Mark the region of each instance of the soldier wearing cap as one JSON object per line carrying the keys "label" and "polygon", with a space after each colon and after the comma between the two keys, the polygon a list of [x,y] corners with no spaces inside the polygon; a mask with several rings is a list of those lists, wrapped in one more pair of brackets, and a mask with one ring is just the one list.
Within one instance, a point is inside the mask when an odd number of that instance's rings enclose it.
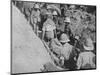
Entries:
{"label": "soldier wearing cap", "polygon": [[73,16],[74,12],[75,14],[76,9],[76,5],[70,5],[69,8],[70,16]]}
{"label": "soldier wearing cap", "polygon": [[52,11],[51,6],[47,5],[47,7],[46,7],[49,14],[50,15],[52,15]]}
{"label": "soldier wearing cap", "polygon": [[70,41],[68,37],[64,32],[63,34],[61,34],[60,40],[59,42],[57,38],[51,40],[50,43],[49,47],[50,47],[52,52],[55,54],[56,58],[57,58],[59,59],[55,61],[60,63],[57,63],[62,67],[63,67],[65,63],[64,64],[65,59],[67,62],[69,59],[70,54],[72,51],[72,47],[68,42]]}
{"label": "soldier wearing cap", "polygon": [[65,57],[61,56],[61,50],[63,49],[62,45],[57,38],[52,38],[50,41],[49,45],[50,49],[53,54],[53,59],[54,57],[55,61],[58,66],[62,66],[64,63],[64,58]]}
{"label": "soldier wearing cap", "polygon": [[40,17],[40,9],[39,4],[35,4],[33,9],[32,10],[31,14],[31,18],[30,22],[33,28],[34,32],[38,35],[38,33],[39,25],[38,25],[41,20]]}
{"label": "soldier wearing cap", "polygon": [[[77,67],[76,64],[76,59],[74,46],[71,44],[71,40],[69,38],[68,34],[66,34],[68,35],[64,34],[60,37],[64,37],[61,39],[65,39],[67,41],[62,40],[60,41],[63,45],[63,51],[62,49],[61,54],[64,56],[65,60],[64,58],[64,63],[63,67],[68,69],[73,70]],[[65,36],[66,38],[67,39],[64,38]]]}
{"label": "soldier wearing cap", "polygon": [[77,69],[90,69],[95,68],[95,55],[92,51],[94,50],[94,46],[92,41],[91,38],[87,38],[85,42],[84,43],[83,48],[84,46],[84,51],[80,53],[77,61]]}
{"label": "soldier wearing cap", "polygon": [[[22,2],[23,4],[23,12],[25,15],[26,19],[30,22],[30,19],[31,11],[34,5],[34,3],[26,2]],[[20,1],[19,0],[19,2],[20,2]]]}
{"label": "soldier wearing cap", "polygon": [[57,11],[53,11],[52,15],[53,13],[53,19],[56,25],[57,23],[58,25],[58,19],[57,15],[58,15]]}
{"label": "soldier wearing cap", "polygon": [[71,31],[69,26],[71,22],[70,17],[68,17],[66,16],[64,21],[65,25],[65,30],[64,28],[65,33],[69,35],[70,36],[71,35]]}
{"label": "soldier wearing cap", "polygon": [[63,49],[62,45],[59,40],[55,37],[56,38],[52,38],[50,41],[49,45],[50,49],[53,54],[54,62],[55,60],[56,65],[61,66],[59,67],[63,66],[64,62],[64,58],[65,57],[61,56],[61,50]]}
{"label": "soldier wearing cap", "polygon": [[46,39],[50,40],[52,37],[53,39],[55,35],[54,35],[56,27],[54,21],[52,19],[52,15],[49,13],[48,12],[49,15],[47,19],[44,23],[42,29],[43,33],[42,38],[43,41],[45,37]]}
{"label": "soldier wearing cap", "polygon": [[62,44],[63,48],[61,51],[62,56],[66,59],[64,60],[69,60],[70,53],[72,52],[72,47],[74,47],[67,42],[71,41],[69,40],[69,36],[64,33],[63,33],[60,38],[60,43]]}

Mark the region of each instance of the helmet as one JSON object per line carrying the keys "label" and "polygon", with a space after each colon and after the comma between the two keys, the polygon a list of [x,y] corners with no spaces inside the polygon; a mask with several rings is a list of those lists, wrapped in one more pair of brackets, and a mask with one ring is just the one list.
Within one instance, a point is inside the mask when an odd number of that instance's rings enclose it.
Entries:
{"label": "helmet", "polygon": [[54,10],[53,15],[58,15],[56,11],[55,12]]}
{"label": "helmet", "polygon": [[35,4],[34,8],[39,9],[40,8],[38,4]]}
{"label": "helmet", "polygon": [[76,7],[75,5],[72,5],[68,8],[73,9],[77,8]]}
{"label": "helmet", "polygon": [[65,22],[70,22],[70,18],[68,17],[66,17],[64,21]]}
{"label": "helmet", "polygon": [[60,38],[60,42],[66,42],[70,41],[69,38],[69,36],[67,34],[63,33]]}
{"label": "helmet", "polygon": [[84,49],[87,50],[94,50],[93,42],[91,38],[87,38],[86,41],[86,43],[84,45]]}

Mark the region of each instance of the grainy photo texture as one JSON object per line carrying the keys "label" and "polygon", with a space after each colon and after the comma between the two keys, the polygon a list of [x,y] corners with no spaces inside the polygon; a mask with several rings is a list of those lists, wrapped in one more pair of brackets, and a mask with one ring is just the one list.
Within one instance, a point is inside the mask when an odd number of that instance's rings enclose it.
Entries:
{"label": "grainy photo texture", "polygon": [[23,1],[11,0],[11,74],[24,74],[33,73],[52,72],[56,72],[82,70],[89,70],[96,69],[96,6],[72,4],[67,4],[53,3],[39,2],[27,1]]}

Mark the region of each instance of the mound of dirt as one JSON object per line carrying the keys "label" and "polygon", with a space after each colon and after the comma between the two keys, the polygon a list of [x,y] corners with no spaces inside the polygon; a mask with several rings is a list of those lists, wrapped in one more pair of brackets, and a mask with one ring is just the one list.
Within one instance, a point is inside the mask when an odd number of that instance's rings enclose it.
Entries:
{"label": "mound of dirt", "polygon": [[23,14],[19,11],[17,7],[12,4],[12,73],[21,73],[36,72],[41,72],[41,70],[39,69],[43,69],[43,66],[45,63],[52,62],[50,57],[43,44],[41,40],[36,36],[31,27],[25,18]]}

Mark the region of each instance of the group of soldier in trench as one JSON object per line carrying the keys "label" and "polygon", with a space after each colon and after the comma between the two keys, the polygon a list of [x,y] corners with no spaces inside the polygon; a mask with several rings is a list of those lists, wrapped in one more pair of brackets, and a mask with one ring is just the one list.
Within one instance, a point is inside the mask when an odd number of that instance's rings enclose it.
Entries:
{"label": "group of soldier in trench", "polygon": [[[80,10],[81,12],[83,11],[84,13],[85,9],[85,6],[79,6],[78,9],[75,9],[78,7],[75,5],[69,5],[65,7],[62,5],[58,4],[58,7],[60,7],[60,11],[55,8],[55,10],[52,6],[55,4],[51,4],[49,7],[49,4],[45,3],[43,3],[43,5],[36,3],[21,2],[14,2],[14,3],[20,10],[25,16],[25,17],[30,24],[32,28],[35,33],[42,41],[47,50],[51,57],[51,58],[55,65],[66,70],[86,69],[92,69],[96,68],[96,61],[95,57],[96,57],[95,43],[90,36],[83,38],[82,36],[78,35],[73,35],[72,30],[71,32],[70,25],[72,20],[71,19],[70,14],[65,15],[64,12],[66,12],[70,11],[70,13],[75,13],[74,10]],[[51,66],[48,67],[48,66],[49,65],[45,66],[45,71],[48,71]],[[53,70],[52,68],[51,72]],[[64,10],[66,9],[67,11]],[[95,13],[90,13],[93,14]],[[55,6],[57,6],[56,4]],[[83,40],[85,41],[82,41]],[[49,68],[46,68],[47,67]]]}

